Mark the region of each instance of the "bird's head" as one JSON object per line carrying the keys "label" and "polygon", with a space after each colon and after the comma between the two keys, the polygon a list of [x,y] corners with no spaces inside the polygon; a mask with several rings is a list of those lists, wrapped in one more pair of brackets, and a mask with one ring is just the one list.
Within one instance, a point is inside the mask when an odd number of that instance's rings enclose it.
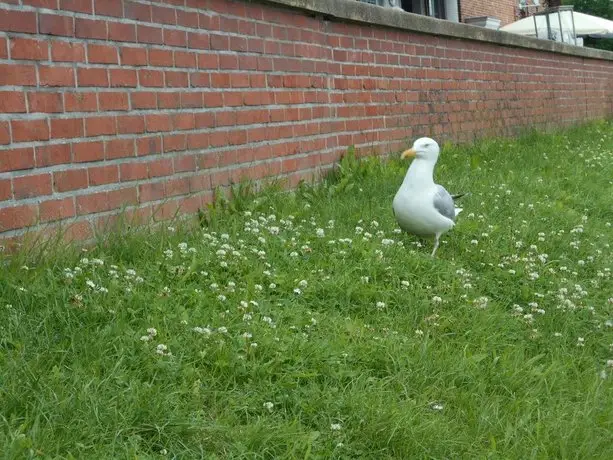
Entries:
{"label": "bird's head", "polygon": [[439,146],[436,141],[427,137],[423,137],[416,140],[413,145],[410,149],[406,150],[401,154],[401,158],[404,159],[412,157],[419,159],[423,159],[437,163],[436,162],[438,158],[440,150]]}

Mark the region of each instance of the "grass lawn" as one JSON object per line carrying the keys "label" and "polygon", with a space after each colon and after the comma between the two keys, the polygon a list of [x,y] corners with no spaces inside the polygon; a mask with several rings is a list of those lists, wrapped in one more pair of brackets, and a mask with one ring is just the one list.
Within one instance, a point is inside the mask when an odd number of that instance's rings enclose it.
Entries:
{"label": "grass lawn", "polygon": [[254,198],[242,194],[226,209],[218,205],[202,229],[166,228],[112,236],[87,251],[72,247],[49,248],[45,257],[34,251],[7,257],[0,284],[0,450],[6,458],[373,458],[514,458],[613,459],[613,305],[613,122],[602,122],[548,135],[528,135],[516,140],[488,140],[469,147],[444,146],[435,174],[451,193],[468,191],[456,228],[444,236],[435,260],[430,257],[432,243],[398,233],[390,204],[409,164],[394,160],[345,161],[341,173],[322,185],[304,187],[288,195],[265,190]]}

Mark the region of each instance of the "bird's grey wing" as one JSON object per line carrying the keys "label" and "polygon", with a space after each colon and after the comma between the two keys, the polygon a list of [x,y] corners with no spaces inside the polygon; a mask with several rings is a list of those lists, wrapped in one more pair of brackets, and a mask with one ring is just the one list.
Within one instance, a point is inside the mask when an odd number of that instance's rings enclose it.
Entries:
{"label": "bird's grey wing", "polygon": [[442,215],[452,220],[455,220],[455,207],[454,202],[452,196],[448,193],[446,189],[440,185],[437,185],[437,191],[434,196],[433,200],[433,204],[436,210]]}

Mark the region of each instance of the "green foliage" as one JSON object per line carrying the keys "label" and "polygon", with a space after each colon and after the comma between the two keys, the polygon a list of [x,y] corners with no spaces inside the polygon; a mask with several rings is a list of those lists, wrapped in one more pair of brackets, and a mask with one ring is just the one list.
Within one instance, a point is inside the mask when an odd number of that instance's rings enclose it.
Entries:
{"label": "green foliage", "polygon": [[51,243],[45,251],[1,256],[4,269],[0,282],[0,449],[4,458],[259,458],[383,459],[388,458],[613,458],[613,283],[611,249],[613,238],[613,122],[601,122],[549,134],[530,133],[518,139],[488,139],[471,146],[445,144],[435,173],[451,192],[472,192],[462,200],[463,211],[454,230],[444,237],[436,259],[430,258],[431,244],[397,232],[390,204],[409,163],[397,159],[357,158],[351,148],[332,175],[320,184],[303,184],[294,192],[281,192],[275,187],[258,190],[246,182],[216,195],[199,229],[176,222],[153,228],[131,229],[109,236],[89,250]]}

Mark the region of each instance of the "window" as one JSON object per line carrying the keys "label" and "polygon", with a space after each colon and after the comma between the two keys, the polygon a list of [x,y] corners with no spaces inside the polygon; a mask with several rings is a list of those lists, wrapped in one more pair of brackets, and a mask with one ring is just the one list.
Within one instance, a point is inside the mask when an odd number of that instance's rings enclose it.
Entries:
{"label": "window", "polygon": [[446,19],[445,4],[445,0],[402,0],[401,6],[405,11],[435,17],[441,19]]}

